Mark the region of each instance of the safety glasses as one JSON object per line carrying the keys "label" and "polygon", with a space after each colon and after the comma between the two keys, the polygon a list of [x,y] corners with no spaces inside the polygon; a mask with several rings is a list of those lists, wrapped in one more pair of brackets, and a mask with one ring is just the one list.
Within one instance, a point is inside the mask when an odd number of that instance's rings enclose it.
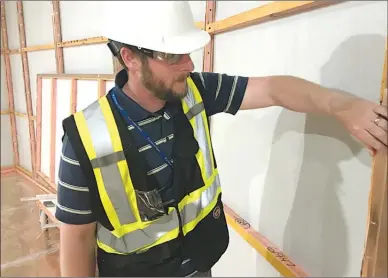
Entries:
{"label": "safety glasses", "polygon": [[135,47],[137,51],[141,52],[147,56],[156,60],[165,62],[169,64],[174,64],[179,62],[183,56],[183,54],[174,54],[157,51],[155,51],[143,48],[137,47]]}
{"label": "safety glasses", "polygon": [[183,54],[174,54],[157,51],[155,51],[148,49],[134,46],[117,42],[115,41],[109,41],[107,46],[111,49],[112,53],[116,56],[119,54],[120,50],[122,47],[126,47],[134,51],[142,53],[148,57],[160,61],[165,62],[171,65],[179,62],[183,56]]}

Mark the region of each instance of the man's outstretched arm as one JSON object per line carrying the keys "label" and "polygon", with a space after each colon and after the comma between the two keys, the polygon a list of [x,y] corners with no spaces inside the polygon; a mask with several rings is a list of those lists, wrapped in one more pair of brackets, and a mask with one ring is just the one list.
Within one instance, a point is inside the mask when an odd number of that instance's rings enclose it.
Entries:
{"label": "man's outstretched arm", "polygon": [[296,112],[309,113],[319,113],[334,117],[341,122],[350,133],[364,144],[368,148],[372,151],[387,152],[387,133],[388,129],[387,116],[387,104],[381,105],[375,103],[340,91],[323,87],[315,83],[299,78],[291,76],[271,76],[267,77],[250,77],[240,109],[244,110],[268,107],[273,106],[280,106]]}

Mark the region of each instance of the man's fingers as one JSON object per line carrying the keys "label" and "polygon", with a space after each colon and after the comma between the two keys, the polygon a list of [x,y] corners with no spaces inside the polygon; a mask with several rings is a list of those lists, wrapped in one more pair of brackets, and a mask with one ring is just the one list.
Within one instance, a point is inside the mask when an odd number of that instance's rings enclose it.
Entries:
{"label": "man's fingers", "polygon": [[[369,133],[376,139],[378,140],[386,146],[388,145],[388,141],[387,132],[382,128],[376,124],[372,123],[370,123],[366,128]],[[381,119],[380,122],[382,121],[386,121],[383,119]]]}
{"label": "man's fingers", "polygon": [[374,124],[376,125],[382,129],[386,132],[388,131],[388,121],[386,119],[382,118],[376,123]]}
{"label": "man's fingers", "polygon": [[385,106],[379,106],[375,108],[374,111],[376,114],[382,116],[386,119],[388,119],[388,114],[387,107]]}
{"label": "man's fingers", "polygon": [[367,147],[368,149],[372,149],[377,151],[378,152],[387,152],[388,150],[386,143],[384,144],[373,135],[374,134],[369,132],[369,131],[366,130],[359,135],[359,140],[363,142]]}

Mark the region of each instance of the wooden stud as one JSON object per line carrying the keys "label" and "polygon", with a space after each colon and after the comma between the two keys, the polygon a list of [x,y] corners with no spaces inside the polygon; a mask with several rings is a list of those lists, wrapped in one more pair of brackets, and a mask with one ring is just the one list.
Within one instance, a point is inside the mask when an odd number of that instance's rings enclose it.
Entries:
{"label": "wooden stud", "polygon": [[55,181],[55,160],[56,154],[55,150],[56,146],[56,118],[57,96],[57,80],[56,78],[52,78],[52,82],[51,101],[51,117],[50,121],[51,121],[50,143],[50,174],[49,178],[50,182],[54,183]]}
{"label": "wooden stud", "polygon": [[26,180],[29,182],[33,184],[42,190],[46,193],[51,194],[49,193],[54,193],[52,192],[54,191],[50,190],[37,181],[36,177],[35,179],[31,177],[32,173],[31,173],[27,170],[19,166],[18,168],[17,166],[16,172]]}
{"label": "wooden stud", "polygon": [[[36,152],[35,154],[36,149],[35,132],[33,118],[32,120],[33,115],[31,93],[30,81],[29,70],[28,58],[26,52],[22,52],[21,57],[22,55],[23,74],[24,80],[25,96],[27,107],[27,113],[29,117],[29,124],[30,144],[32,171],[35,176],[36,172],[35,166],[36,158]],[[22,1],[17,1],[18,22],[19,32],[20,48],[26,47],[26,40],[24,20],[23,11],[23,5]]]}
{"label": "wooden stud", "polygon": [[33,121],[37,119],[36,118],[35,116],[28,116],[28,114],[19,112],[12,112],[16,115],[15,116],[23,117],[21,118],[27,118]]}
{"label": "wooden stud", "polygon": [[37,77],[37,100],[36,104],[37,106],[36,111],[37,115],[36,128],[36,137],[37,135],[36,142],[37,140],[36,147],[36,168],[37,174],[41,169],[41,143],[42,123],[42,79],[41,77]]}
{"label": "wooden stud", "polygon": [[[15,108],[14,101],[14,95],[12,77],[11,65],[10,58],[8,53],[4,54],[6,81],[8,96],[8,106],[10,114],[10,121],[12,140],[12,145],[14,156],[14,161],[15,165],[19,165],[19,157],[17,136],[16,127],[16,120],[14,112]],[[2,48],[7,51],[9,46],[8,43],[8,37],[6,19],[5,9],[5,5],[4,1],[0,1],[1,13],[1,24]]]}
{"label": "wooden stud", "polygon": [[74,79],[79,80],[98,80],[100,79],[108,81],[114,81],[114,75],[112,74],[37,74],[38,77],[45,78],[54,78],[66,80],[70,80]]}
{"label": "wooden stud", "polygon": [[54,183],[50,182],[50,179],[43,173],[39,171],[37,171],[38,180],[39,180],[44,184],[46,188],[48,188],[51,192],[56,193],[57,191],[56,187]]}
{"label": "wooden stud", "polygon": [[53,17],[52,15],[53,23],[53,32],[55,49],[56,61],[56,69],[57,73],[64,73],[64,64],[63,53],[63,49],[60,45],[62,42],[61,22],[60,11],[60,3],[58,0],[54,0],[53,2],[52,0],[53,12]]}
{"label": "wooden stud", "polygon": [[250,224],[239,216],[230,208],[226,205],[224,205],[224,210],[227,222],[233,229],[259,253],[284,277],[309,277],[300,267],[291,261],[286,255],[267,239],[252,228]]}
{"label": "wooden stud", "polygon": [[206,31],[211,34],[218,34],[235,30],[261,23],[271,21],[278,19],[305,12],[312,11],[312,10],[344,2],[345,1],[275,1],[275,2],[252,9],[247,11],[210,24],[210,26],[206,26]]}
{"label": "wooden stud", "polygon": [[16,171],[16,167],[14,166],[9,166],[5,167],[1,167],[1,176],[7,175],[15,172]]}
{"label": "wooden stud", "polygon": [[[204,54],[203,69],[204,72],[212,72],[213,70],[213,63],[214,43],[214,35],[210,35],[211,37],[210,41],[206,46],[204,50]],[[206,5],[205,24],[205,29],[207,29],[209,25],[215,21],[216,5],[216,1],[206,1]]]}
{"label": "wooden stud", "polygon": [[10,114],[10,110],[2,110],[0,111],[1,113],[0,114],[3,115],[9,115]]}
{"label": "wooden stud", "polygon": [[[361,274],[362,277],[387,277],[388,275],[387,263],[388,259],[387,251],[388,247],[387,240],[387,220],[387,204],[388,184],[387,180],[388,166],[388,158],[386,154],[381,153],[376,155],[373,159],[371,181],[368,209],[367,229],[364,255],[362,263]],[[384,65],[381,84],[380,103],[386,105],[387,105],[387,92],[388,88],[387,83],[387,47],[386,45]]]}
{"label": "wooden stud", "polygon": [[101,79],[99,79],[98,82],[98,98],[99,98],[105,95],[106,91],[106,81]]}
{"label": "wooden stud", "polygon": [[76,113],[77,107],[77,91],[78,93],[77,86],[77,81],[78,80],[74,79],[72,81],[71,93],[70,98],[70,108],[71,114],[72,114]]}

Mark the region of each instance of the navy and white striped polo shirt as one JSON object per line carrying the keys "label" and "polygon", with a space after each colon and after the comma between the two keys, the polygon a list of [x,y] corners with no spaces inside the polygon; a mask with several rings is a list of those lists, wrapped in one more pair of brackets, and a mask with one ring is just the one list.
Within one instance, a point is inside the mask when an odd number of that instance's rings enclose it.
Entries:
{"label": "navy and white striped polo shirt", "polygon": [[[64,137],[58,176],[58,182],[56,218],[63,223],[74,224],[87,224],[95,221],[91,208],[87,183],[71,145],[66,135]],[[201,93],[207,114],[209,116],[224,112],[234,115],[240,107],[248,81],[248,77],[236,76],[232,76],[224,74],[212,73],[196,73],[191,73],[192,80],[198,85],[202,84],[205,89]],[[176,113],[177,109],[172,106],[167,104],[159,113],[150,113],[144,109],[124,93],[120,90],[116,90],[116,96],[121,106],[126,110],[128,114],[154,141],[170,160],[174,138],[174,128],[172,119]],[[147,175],[154,175],[161,187],[168,185],[170,181],[171,171],[169,167],[156,151],[138,132],[133,126],[128,126],[128,130],[133,133],[134,138],[138,145],[139,152],[145,156],[148,163],[148,170]],[[127,76],[125,71],[121,71],[116,76],[115,82],[117,87],[122,88],[127,81]]]}

